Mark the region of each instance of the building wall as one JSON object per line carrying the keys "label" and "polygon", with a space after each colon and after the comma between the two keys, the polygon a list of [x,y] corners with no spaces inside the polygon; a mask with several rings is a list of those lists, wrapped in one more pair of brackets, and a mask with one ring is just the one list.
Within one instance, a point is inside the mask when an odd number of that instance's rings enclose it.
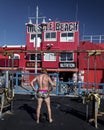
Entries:
{"label": "building wall", "polygon": [[[104,52],[100,52],[102,53],[98,55],[93,54],[93,52],[92,50],[104,50],[104,44],[93,43],[88,41],[80,41],[80,44],[79,41],[79,32],[78,25],[80,23],[72,22],[67,22],[63,23],[59,22],[48,22],[46,26],[47,27],[44,27],[42,32],[41,33],[39,29],[39,34],[43,35],[40,37],[42,38],[39,47],[37,47],[37,50],[42,51],[46,51],[47,53],[51,53],[53,50],[56,57],[56,61],[44,61],[44,55],[42,52],[42,59],[39,63],[38,61],[38,70],[40,73],[40,69],[43,68],[47,68],[48,70],[52,70],[53,68],[53,73],[59,71],[57,72],[65,73],[67,72],[68,74],[71,73],[71,75],[77,72],[77,68],[80,71],[84,71],[84,82],[99,83],[100,83],[104,82]],[[26,28],[26,47],[22,48],[23,47],[1,47],[0,50],[1,54],[5,54],[3,53],[7,51],[12,51],[20,55],[20,59],[19,60],[15,59],[17,60],[14,59],[14,63],[16,64],[16,69],[21,68],[21,69],[25,68],[29,71],[34,73],[35,61],[30,61],[28,57],[29,53],[30,54],[34,52],[30,52],[36,49],[35,46],[35,39],[34,41],[30,41],[30,35],[33,34],[33,36],[36,32],[34,28],[31,28],[30,27],[30,32],[28,32],[29,29],[27,25]],[[74,58],[73,62],[77,63],[75,68],[65,67],[61,68],[60,65],[60,53],[65,52],[65,51],[74,53]],[[74,41],[65,42],[61,42],[60,39],[61,32],[74,32]],[[57,36],[56,41],[46,41],[44,36],[46,32],[53,32],[51,31],[55,31],[57,32]],[[5,56],[3,55],[0,56],[0,69],[4,69],[5,66],[5,61],[9,59],[9,55],[6,54]],[[92,51],[90,53],[86,52],[86,50],[90,50]],[[12,67],[7,64],[6,65],[6,66],[10,67]],[[48,45],[53,45],[50,47],[48,47]],[[25,50],[25,53],[21,52]],[[77,25],[77,30],[76,27],[76,26],[73,25]],[[33,26],[35,27],[35,23]],[[18,60],[18,64],[17,66],[17,62]],[[73,51],[77,50],[76,51],[76,52]],[[78,53],[77,51],[78,49]],[[82,51],[83,49],[83,53]]]}
{"label": "building wall", "polygon": [[98,50],[103,51],[104,45],[103,43],[103,45],[95,43],[88,42],[86,41],[87,42],[83,41],[85,42],[80,42],[80,44],[78,48],[78,50],[85,51],[83,50],[87,51],[85,50],[90,50],[89,53],[83,52],[80,53],[79,56],[78,60],[79,66],[78,65],[79,70],[83,70],[85,71],[84,76],[85,82],[98,83],[104,83],[104,77],[103,79],[104,75],[104,52],[99,53],[97,54],[98,53],[93,53],[93,50]]}
{"label": "building wall", "polygon": [[[60,53],[57,51],[61,51],[63,50],[68,51],[77,50],[77,48],[79,40],[79,32],[78,28],[79,24],[78,26],[79,23],[75,22],[67,22],[63,23],[59,22],[47,22],[46,26],[43,27],[43,31],[38,30],[38,34],[40,35],[40,33],[42,38],[41,40],[40,47],[37,47],[37,50],[45,51],[49,53],[50,50],[50,52],[54,50],[55,51],[56,51],[55,53],[56,57],[56,61],[44,61],[44,56],[42,56],[42,66],[40,67],[47,68],[54,68],[52,69],[57,68],[55,69],[59,68],[60,57]],[[34,50],[36,49],[34,45],[35,43],[35,39],[34,42],[31,42],[30,39],[31,36],[29,35],[34,34],[34,35],[36,34],[35,25],[35,24],[32,26],[25,26],[27,27],[26,30],[27,28],[26,35],[26,46],[27,50]],[[65,42],[66,41],[62,42],[60,38],[62,32],[74,33],[74,39],[73,41]],[[45,33],[49,32],[48,33],[52,32],[56,32],[56,40],[50,40],[46,41],[45,37]],[[74,54],[74,61],[72,62],[77,62],[77,54]],[[68,69],[67,67],[66,69]]]}
{"label": "building wall", "polygon": [[0,47],[3,49],[0,49],[0,68],[1,70],[5,69],[3,70],[10,69],[8,70],[12,69],[13,66],[17,71],[19,68],[24,68],[25,66],[25,60],[26,62],[25,57],[25,53],[22,52],[25,50],[25,47],[19,46],[21,47],[16,46],[18,47],[14,46],[7,46],[5,47]]}

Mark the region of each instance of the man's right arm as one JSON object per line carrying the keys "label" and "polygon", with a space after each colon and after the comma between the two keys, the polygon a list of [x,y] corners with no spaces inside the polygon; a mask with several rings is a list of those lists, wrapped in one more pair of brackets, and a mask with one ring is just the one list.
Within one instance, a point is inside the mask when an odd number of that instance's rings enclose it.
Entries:
{"label": "man's right arm", "polygon": [[54,89],[52,88],[56,86],[56,85],[51,79],[49,76],[49,80],[48,80],[51,86],[51,89],[49,90],[50,92]]}

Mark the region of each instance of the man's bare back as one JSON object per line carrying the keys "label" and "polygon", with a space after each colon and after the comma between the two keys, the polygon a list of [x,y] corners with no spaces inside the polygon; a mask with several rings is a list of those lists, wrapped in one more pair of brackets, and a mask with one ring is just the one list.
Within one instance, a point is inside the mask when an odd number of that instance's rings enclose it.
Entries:
{"label": "man's bare back", "polygon": [[55,85],[52,81],[50,77],[46,74],[42,74],[36,77],[32,80],[31,85],[35,91],[36,91],[34,87],[34,82],[37,82],[38,86],[38,90],[49,90],[49,87],[48,87],[50,83],[52,89]]}
{"label": "man's bare back", "polygon": [[41,75],[37,77],[37,81],[38,85],[39,88],[37,89],[42,90],[48,90],[49,83],[53,86],[54,85],[51,81],[49,76],[46,74],[41,74]]}

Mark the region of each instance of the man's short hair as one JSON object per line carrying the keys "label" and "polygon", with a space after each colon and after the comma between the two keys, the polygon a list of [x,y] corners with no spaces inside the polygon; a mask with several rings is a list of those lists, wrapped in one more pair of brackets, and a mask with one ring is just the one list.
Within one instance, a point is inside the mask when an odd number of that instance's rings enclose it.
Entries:
{"label": "man's short hair", "polygon": [[47,75],[47,69],[43,68],[42,67],[41,73],[46,73]]}

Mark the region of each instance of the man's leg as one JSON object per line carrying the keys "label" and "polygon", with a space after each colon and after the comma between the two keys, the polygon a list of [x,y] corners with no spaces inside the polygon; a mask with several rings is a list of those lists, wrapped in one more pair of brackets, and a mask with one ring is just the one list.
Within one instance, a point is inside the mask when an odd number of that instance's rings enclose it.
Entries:
{"label": "man's leg", "polygon": [[38,99],[37,110],[37,123],[39,123],[40,113],[40,111],[43,100],[42,98],[38,98],[37,101]]}
{"label": "man's leg", "polygon": [[50,97],[49,97],[45,99],[44,100],[47,106],[49,118],[49,122],[51,123],[53,121],[51,116],[51,112],[50,101]]}

